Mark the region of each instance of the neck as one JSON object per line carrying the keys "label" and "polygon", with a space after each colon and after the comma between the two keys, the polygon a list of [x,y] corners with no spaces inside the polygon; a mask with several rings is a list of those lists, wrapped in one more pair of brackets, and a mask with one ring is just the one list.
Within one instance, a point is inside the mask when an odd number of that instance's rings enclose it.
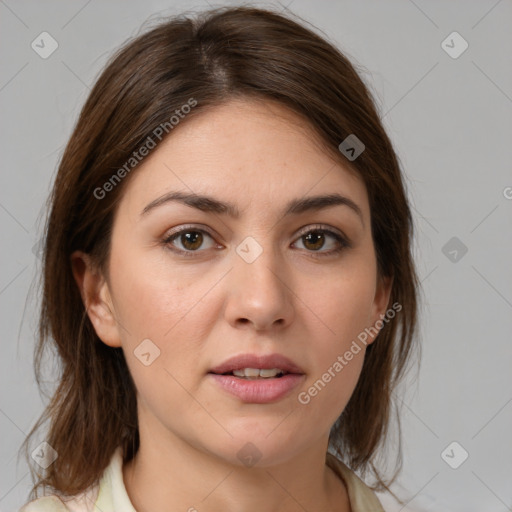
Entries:
{"label": "neck", "polygon": [[137,512],[148,512],[156,510],[167,512],[180,510],[192,512],[204,510],[211,512],[227,512],[233,511],[303,512],[309,510],[351,512],[348,496],[344,483],[325,463],[327,439],[323,440],[306,451],[295,455],[277,464],[264,467],[247,467],[233,464],[218,456],[198,449],[168,432],[163,445],[158,436],[146,436],[144,425],[140,425],[140,447],[133,460],[123,466],[123,478],[128,495]]}

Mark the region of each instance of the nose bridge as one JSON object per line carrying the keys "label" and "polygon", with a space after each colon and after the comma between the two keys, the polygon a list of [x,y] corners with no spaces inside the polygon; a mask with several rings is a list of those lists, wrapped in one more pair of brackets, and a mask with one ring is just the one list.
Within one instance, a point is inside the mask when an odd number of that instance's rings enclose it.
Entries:
{"label": "nose bridge", "polygon": [[292,310],[291,296],[286,280],[286,273],[283,269],[283,262],[279,252],[273,245],[272,237],[263,235],[257,240],[255,236],[248,236],[235,248],[234,263],[234,268],[231,274],[230,292],[230,301],[228,312],[231,322],[242,318],[248,320],[261,328],[269,327],[277,320],[288,323]]}
{"label": "nose bridge", "polygon": [[254,287],[261,284],[264,288],[270,287],[280,289],[285,285],[279,277],[279,268],[281,268],[281,275],[283,261],[276,247],[273,246],[273,241],[271,236],[266,236],[264,240],[264,234],[257,238],[253,236],[248,236],[236,247],[235,268],[238,278]]}

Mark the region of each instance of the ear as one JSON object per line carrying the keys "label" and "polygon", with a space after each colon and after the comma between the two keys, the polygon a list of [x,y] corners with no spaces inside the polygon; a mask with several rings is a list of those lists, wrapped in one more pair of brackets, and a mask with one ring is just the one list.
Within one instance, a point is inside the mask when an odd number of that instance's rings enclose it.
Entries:
{"label": "ear", "polygon": [[107,282],[93,263],[91,257],[87,254],[81,251],[75,251],[71,256],[71,263],[73,275],[81,294],[83,302],[90,320],[99,338],[106,344],[112,347],[121,347],[121,341],[114,308]]}
{"label": "ear", "polygon": [[382,319],[387,311],[392,288],[393,280],[393,276],[378,276],[376,290],[372,308],[371,321],[371,326],[367,332],[370,331],[367,343],[370,344],[374,342],[378,335],[382,326],[386,323]]}

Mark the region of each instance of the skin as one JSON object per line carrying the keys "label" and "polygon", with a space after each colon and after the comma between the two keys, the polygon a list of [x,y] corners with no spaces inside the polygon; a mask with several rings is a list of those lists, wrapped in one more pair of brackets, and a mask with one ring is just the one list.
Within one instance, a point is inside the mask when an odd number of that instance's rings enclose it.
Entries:
{"label": "skin", "polygon": [[[373,325],[387,309],[392,282],[379,279],[370,223],[370,210],[365,184],[350,168],[329,156],[306,121],[272,101],[235,100],[184,121],[132,172],[115,214],[108,279],[95,269],[87,254],[77,251],[72,255],[73,271],[91,321],[100,339],[107,345],[122,348],[137,389],[140,447],[135,459],[123,467],[124,482],[131,501],[138,511],[163,510],[254,511],[350,510],[345,483],[324,463],[330,428],[346,406],[358,380],[364,357],[364,347],[306,406],[298,402],[298,393],[308,389],[350,346],[360,332]],[[245,403],[222,390],[206,373],[231,356],[244,353],[269,354],[275,352],[284,354],[305,370],[304,381],[289,396],[270,404]],[[206,194],[235,204],[242,212],[239,220],[220,213],[206,213],[174,201],[158,207],[141,217],[144,206],[170,190]],[[349,197],[361,208],[362,218],[347,206],[340,205],[286,217],[281,212],[288,200],[336,192]],[[314,257],[339,246],[327,233],[323,244],[304,238],[318,224],[347,235],[352,246],[325,257]],[[192,233],[204,228],[203,243],[191,244],[182,236],[167,244],[163,241],[171,229],[193,224]],[[264,249],[261,255],[250,264],[240,257],[235,249],[249,235]],[[160,350],[160,355],[147,367],[133,353],[143,339],[150,339]],[[247,442],[255,444],[262,456],[254,467],[244,467],[236,454]],[[170,250],[170,246],[182,251],[195,252],[188,258]]]}

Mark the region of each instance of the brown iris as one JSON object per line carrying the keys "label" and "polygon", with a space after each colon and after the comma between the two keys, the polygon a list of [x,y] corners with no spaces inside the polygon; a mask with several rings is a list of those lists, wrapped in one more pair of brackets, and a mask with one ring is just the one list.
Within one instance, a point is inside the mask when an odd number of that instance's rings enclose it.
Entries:
{"label": "brown iris", "polygon": [[191,231],[181,235],[181,241],[183,245],[186,249],[192,250],[197,249],[202,245],[203,239],[203,234],[198,231]]}
{"label": "brown iris", "polygon": [[309,246],[313,250],[317,250],[321,248],[324,244],[325,239],[325,235],[323,233],[315,231],[313,231],[302,237],[305,241],[304,245],[307,247],[307,243],[313,241],[313,247]]}

